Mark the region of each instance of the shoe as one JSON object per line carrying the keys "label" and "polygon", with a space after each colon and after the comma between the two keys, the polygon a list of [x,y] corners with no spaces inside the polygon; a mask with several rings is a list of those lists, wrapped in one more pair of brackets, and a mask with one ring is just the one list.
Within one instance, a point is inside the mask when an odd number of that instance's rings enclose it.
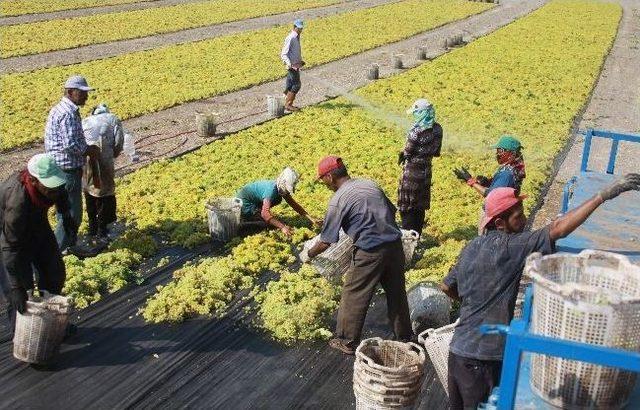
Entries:
{"label": "shoe", "polygon": [[347,355],[354,355],[355,353],[355,349],[354,349],[347,344],[343,342],[343,340],[336,338],[330,340],[328,344],[332,348],[340,351]]}
{"label": "shoe", "polygon": [[291,112],[300,111],[300,108],[291,105],[287,105],[283,108],[288,111]]}

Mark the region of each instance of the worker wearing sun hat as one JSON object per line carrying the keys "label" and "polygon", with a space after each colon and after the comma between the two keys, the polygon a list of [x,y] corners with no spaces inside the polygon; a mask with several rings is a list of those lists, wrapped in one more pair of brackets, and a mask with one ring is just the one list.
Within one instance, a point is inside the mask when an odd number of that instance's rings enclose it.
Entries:
{"label": "worker wearing sun hat", "polygon": [[402,174],[399,181],[397,206],[400,212],[402,228],[406,230],[413,230],[421,235],[423,229],[426,210],[430,209],[432,170],[432,158],[440,156],[443,137],[442,127],[436,121],[435,109],[427,99],[417,99],[406,112],[414,118],[414,124],[408,132],[404,148],[399,155],[399,165],[402,165]]}
{"label": "worker wearing sun hat", "polygon": [[304,21],[301,19],[295,19],[292,30],[285,39],[281,53],[281,58],[287,69],[287,74],[285,86],[285,109],[289,111],[297,111],[300,109],[292,105],[301,87],[300,72],[300,68],[306,64],[302,58],[300,37],[304,28]]}
{"label": "worker wearing sun hat", "polygon": [[330,189],[335,192],[329,203],[319,242],[307,252],[303,251],[299,257],[304,263],[328,249],[330,244],[338,242],[341,228],[352,239],[354,246],[352,262],[345,276],[334,338],[329,341],[329,346],[346,354],[353,354],[360,340],[365,317],[371,300],[378,284],[385,290],[389,320],[397,339],[409,341],[413,336],[410,320],[405,284],[404,265],[405,261],[401,238],[401,233],[395,221],[395,207],[376,183],[367,179],[351,178],[341,158],[336,156],[326,156],[318,165],[318,178]]}
{"label": "worker wearing sun hat", "polygon": [[[66,181],[65,185],[72,215],[77,226],[81,225],[83,211],[82,194],[82,175],[87,156],[90,158],[90,164],[95,167],[99,159],[100,151],[97,146],[87,144],[83,130],[80,109],[87,102],[88,93],[94,89],[89,86],[85,77],[78,75],[71,75],[64,84],[62,98],[50,111],[46,122],[44,140],[45,151],[52,155],[58,166],[63,170]],[[62,214],[56,213],[57,224],[55,233],[59,246],[63,251],[75,245],[77,231],[72,235],[68,235],[63,223]],[[101,181],[96,177],[94,182],[98,187]]]}
{"label": "worker wearing sun hat", "polygon": [[70,214],[67,196],[64,186],[66,179],[64,174],[50,154],[37,154],[30,159],[25,169],[9,177],[0,187],[0,259],[6,272],[6,278],[9,285],[8,296],[11,308],[24,313],[27,297],[27,290],[34,289],[33,268],[37,270],[38,288],[56,294],[61,294],[65,278],[65,269],[60,250],[48,219],[47,214],[50,207],[56,205],[58,212],[63,215],[64,226],[70,235],[78,229]]}
{"label": "worker wearing sun hat", "polygon": [[286,236],[292,236],[292,229],[279,219],[272,215],[271,208],[281,203],[283,199],[300,215],[307,219],[314,225],[320,225],[321,221],[311,217],[303,207],[297,203],[293,197],[300,175],[290,167],[286,167],[275,180],[262,180],[254,181],[245,185],[237,192],[236,197],[242,200],[241,216],[244,221],[257,220],[261,220],[270,225],[282,231]]}
{"label": "worker wearing sun hat", "polygon": [[499,384],[504,346],[504,337],[500,335],[482,335],[477,328],[484,323],[507,325],[512,318],[522,273],[526,258],[533,252],[548,254],[555,252],[555,241],[568,235],[576,229],[602,204],[626,191],[640,190],[640,174],[627,174],[582,204],[541,229],[533,231],[525,231],[527,219],[524,212],[523,202],[525,196],[519,195],[514,188],[500,187],[490,191],[485,200],[485,214],[480,226],[487,229],[487,233],[472,240],[461,251],[456,264],[445,278],[441,286],[442,290],[454,299],[460,301],[460,322],[456,327],[450,347],[448,363],[448,386],[451,409],[476,408],[481,403],[485,402],[493,388]]}

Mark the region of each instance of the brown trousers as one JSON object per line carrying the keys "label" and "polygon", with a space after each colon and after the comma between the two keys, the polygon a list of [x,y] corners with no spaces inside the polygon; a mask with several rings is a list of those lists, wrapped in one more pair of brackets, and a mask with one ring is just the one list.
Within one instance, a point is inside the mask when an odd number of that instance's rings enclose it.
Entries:
{"label": "brown trousers", "polygon": [[362,330],[369,305],[375,291],[376,286],[379,282],[386,293],[388,318],[398,340],[409,341],[413,335],[410,321],[408,304],[405,286],[404,263],[405,259],[401,241],[384,244],[370,251],[355,248],[352,263],[345,277],[337,319],[337,324],[335,337],[342,339],[344,343],[355,348],[360,341]]}

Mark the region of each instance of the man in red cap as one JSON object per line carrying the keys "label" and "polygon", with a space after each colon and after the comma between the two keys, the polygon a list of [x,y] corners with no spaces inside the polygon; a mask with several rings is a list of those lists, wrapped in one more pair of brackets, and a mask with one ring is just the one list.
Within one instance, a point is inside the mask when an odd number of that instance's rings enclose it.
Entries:
{"label": "man in red cap", "polygon": [[630,190],[640,190],[640,174],[627,174],[578,207],[560,217],[544,228],[534,231],[525,231],[526,221],[523,205],[524,196],[517,196],[514,188],[496,188],[490,192],[485,201],[485,215],[480,225],[487,230],[486,234],[475,238],[461,251],[457,262],[441,285],[444,292],[454,299],[460,301],[460,321],[456,329],[451,343],[448,364],[448,384],[450,405],[451,409],[474,408],[486,401],[493,388],[499,384],[505,339],[500,335],[481,335],[478,329],[481,324],[508,324],[512,318],[521,276],[527,256],[535,252],[549,254],[555,252],[555,241],[568,235],[580,226],[602,203]]}
{"label": "man in red cap", "polygon": [[387,301],[388,316],[397,339],[407,341],[413,337],[409,316],[407,297],[405,287],[404,262],[404,254],[401,241],[401,233],[395,221],[396,209],[376,183],[366,179],[351,179],[341,157],[329,156],[321,160],[318,166],[318,178],[335,193],[330,200],[319,242],[305,254],[301,254],[301,260],[305,262],[323,252],[333,243],[338,242],[340,229],[344,230],[354,243],[353,261],[345,276],[338,315],[335,336],[329,343],[331,347],[339,350],[346,354],[354,354],[355,349],[359,343],[366,313],[377,284],[381,285],[385,292]]}

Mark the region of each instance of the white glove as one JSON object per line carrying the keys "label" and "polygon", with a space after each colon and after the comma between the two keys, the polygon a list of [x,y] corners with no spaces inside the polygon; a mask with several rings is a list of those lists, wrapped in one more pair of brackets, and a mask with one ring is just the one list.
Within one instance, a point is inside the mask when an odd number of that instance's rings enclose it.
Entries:
{"label": "white glove", "polygon": [[302,248],[304,249],[300,252],[299,257],[302,263],[308,263],[310,260],[311,259],[308,253],[308,249],[304,248]]}

